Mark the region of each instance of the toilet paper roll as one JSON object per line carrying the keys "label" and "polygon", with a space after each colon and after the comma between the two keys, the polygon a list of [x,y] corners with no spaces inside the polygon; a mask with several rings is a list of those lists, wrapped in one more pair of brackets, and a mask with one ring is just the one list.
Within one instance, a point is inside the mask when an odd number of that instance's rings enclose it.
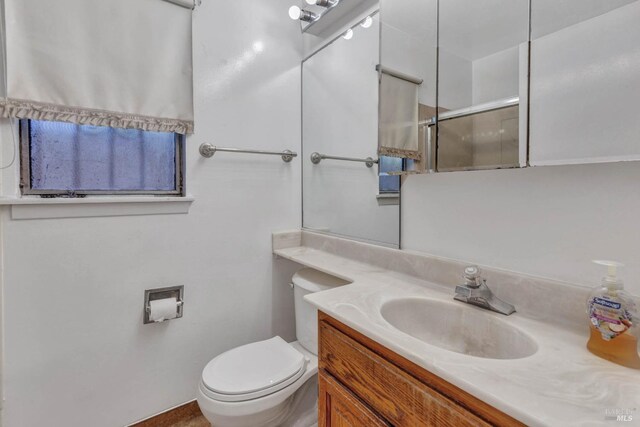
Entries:
{"label": "toilet paper roll", "polygon": [[178,305],[177,298],[168,298],[166,299],[162,299],[150,301],[149,305],[150,307],[149,319],[153,322],[161,322],[167,320],[174,319],[177,317]]}

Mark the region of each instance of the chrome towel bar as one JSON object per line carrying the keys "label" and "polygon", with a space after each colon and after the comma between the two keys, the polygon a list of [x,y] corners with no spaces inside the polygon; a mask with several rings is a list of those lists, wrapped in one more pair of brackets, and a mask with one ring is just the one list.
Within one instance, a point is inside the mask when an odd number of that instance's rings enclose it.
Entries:
{"label": "chrome towel bar", "polygon": [[319,153],[315,152],[311,154],[311,162],[314,164],[319,164],[323,160],[327,159],[332,160],[348,161],[355,162],[360,162],[364,163],[370,169],[374,164],[378,164],[379,160],[368,157],[363,159],[361,158],[356,158],[336,156],[332,156]]}
{"label": "chrome towel bar", "polygon": [[204,143],[200,145],[199,151],[202,156],[206,158],[210,158],[217,152],[243,153],[246,154],[275,155],[281,156],[282,160],[287,163],[293,161],[291,160],[299,155],[295,152],[288,150],[277,152],[272,151],[256,150],[248,150],[232,148],[227,148],[217,147],[212,144],[208,143]]}

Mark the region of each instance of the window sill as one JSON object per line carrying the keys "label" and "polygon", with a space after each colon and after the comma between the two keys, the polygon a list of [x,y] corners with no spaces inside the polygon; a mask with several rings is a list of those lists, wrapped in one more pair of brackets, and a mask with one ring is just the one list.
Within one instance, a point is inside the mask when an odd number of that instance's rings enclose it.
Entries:
{"label": "window sill", "polygon": [[400,203],[400,197],[399,193],[381,193],[376,196],[378,203],[378,205],[399,205]]}
{"label": "window sill", "polygon": [[12,219],[16,220],[60,218],[101,217],[143,215],[154,215],[187,214],[194,200],[192,196],[182,197],[130,196],[90,196],[85,198],[51,198],[29,197],[0,198],[0,206],[10,206]]}

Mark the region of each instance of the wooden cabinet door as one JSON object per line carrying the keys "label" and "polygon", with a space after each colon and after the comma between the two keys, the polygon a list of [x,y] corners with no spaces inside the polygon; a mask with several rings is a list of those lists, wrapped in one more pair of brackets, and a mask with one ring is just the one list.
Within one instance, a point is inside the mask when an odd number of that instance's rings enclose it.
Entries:
{"label": "wooden cabinet door", "polygon": [[319,420],[318,427],[385,427],[389,425],[381,419],[364,404],[350,392],[324,371],[320,370],[319,375]]}
{"label": "wooden cabinet door", "polygon": [[525,425],[400,356],[327,315],[319,311],[319,368],[323,372],[369,410],[391,425],[398,427],[488,427],[492,426],[513,427]]}

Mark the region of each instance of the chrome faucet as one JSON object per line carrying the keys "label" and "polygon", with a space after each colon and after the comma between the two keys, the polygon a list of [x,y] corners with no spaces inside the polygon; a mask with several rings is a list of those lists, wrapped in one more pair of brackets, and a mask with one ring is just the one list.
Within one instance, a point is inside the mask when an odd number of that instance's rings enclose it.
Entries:
{"label": "chrome faucet", "polygon": [[482,278],[478,266],[470,266],[465,268],[464,273],[465,285],[456,286],[454,299],[463,302],[474,305],[500,313],[505,315],[509,315],[515,312],[515,307],[512,305],[503,301],[496,297],[486,284],[486,280]]}

